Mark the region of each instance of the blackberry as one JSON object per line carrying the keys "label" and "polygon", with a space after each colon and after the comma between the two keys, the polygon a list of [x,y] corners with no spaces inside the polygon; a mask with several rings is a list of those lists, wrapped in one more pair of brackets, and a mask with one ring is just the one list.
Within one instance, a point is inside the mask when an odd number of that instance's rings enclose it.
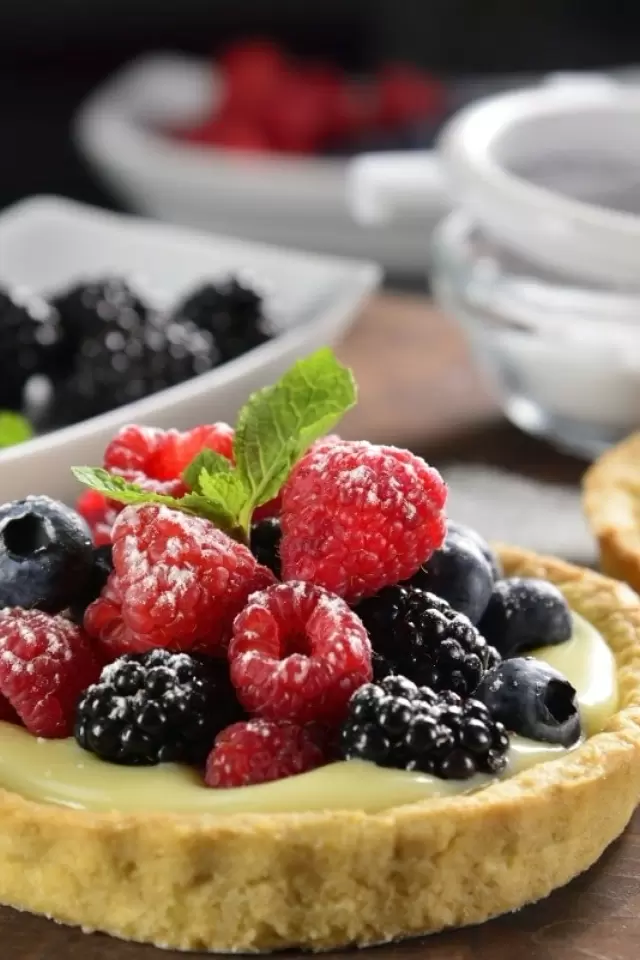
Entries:
{"label": "blackberry", "polygon": [[486,671],[499,662],[500,657],[465,616],[457,612],[443,599],[416,587],[398,585],[383,589],[380,593],[359,603],[355,609],[369,633],[374,653],[374,675],[377,680],[392,674],[403,675],[419,685],[429,686],[437,691],[449,690],[464,696],[473,693]]}
{"label": "blackberry", "polygon": [[173,319],[179,322],[189,321],[212,335],[219,350],[223,362],[233,360],[270,339],[263,309],[263,298],[253,287],[233,276],[216,284],[210,283],[204,284],[184,299],[174,310]]}
{"label": "blackberry", "polygon": [[438,694],[428,687],[418,687],[404,676],[389,677],[378,684],[366,684],[353,694],[349,704],[348,715],[341,731],[341,754],[344,759],[358,759],[370,761],[382,766],[421,771],[445,779],[467,780],[476,773],[497,774],[505,769],[509,738],[503,724],[493,719],[485,704],[473,699],[464,700],[453,692]]}
{"label": "blackberry", "polygon": [[23,297],[0,290],[0,408],[20,410],[24,399],[23,392],[28,379],[37,374],[48,375],[55,379],[64,354],[64,344],[58,313],[41,298],[35,296]]}
{"label": "blackberry", "polygon": [[69,606],[86,587],[91,576],[92,562],[92,545],[90,531],[84,520],[74,511],[63,504],[44,496],[33,496],[0,505],[0,607],[36,608],[49,613],[57,613]]}
{"label": "blackberry", "polygon": [[63,388],[59,390],[55,400],[54,417],[57,423],[70,423],[93,416],[135,401],[169,387],[174,386],[215,367],[220,360],[211,335],[187,324],[164,323],[158,316],[150,315],[144,325],[127,330],[114,328],[108,325],[95,334],[84,339],[76,356],[73,371]]}
{"label": "blackberry", "polygon": [[125,332],[141,327],[147,319],[147,307],[123,279],[115,276],[107,276],[74,285],[53,298],[52,302],[60,315],[63,328],[73,346],[75,352],[85,338],[98,336],[105,328],[121,330]]}
{"label": "blackberry", "polygon": [[282,534],[279,518],[268,518],[253,524],[251,530],[250,545],[252,553],[259,563],[271,569],[277,578],[281,579],[281,563],[279,550]]}
{"label": "blackberry", "polygon": [[166,762],[182,762],[197,765],[203,764],[217,734],[223,729],[243,716],[229,679],[226,662],[157,648],[144,654],[127,654],[105,667],[98,682],[86,690],[78,706],[74,734],[79,746],[109,762],[126,765],[145,766]]}

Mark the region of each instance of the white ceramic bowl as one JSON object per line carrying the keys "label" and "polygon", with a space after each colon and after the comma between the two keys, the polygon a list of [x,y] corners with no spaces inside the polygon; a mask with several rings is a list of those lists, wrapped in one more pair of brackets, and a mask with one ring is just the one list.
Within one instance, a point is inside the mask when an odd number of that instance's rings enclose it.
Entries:
{"label": "white ceramic bowl", "polygon": [[348,161],[337,158],[303,158],[241,154],[177,142],[155,131],[153,126],[182,124],[205,116],[221,94],[221,83],[212,66],[204,61],[175,54],[156,54],[139,59],[122,69],[87,99],[74,120],[74,134],[79,150],[118,197],[133,210],[171,222],[226,234],[338,254],[369,257],[394,270],[424,271],[424,233],[449,208],[445,196],[436,183],[428,205],[422,204],[419,216],[372,230],[352,219],[348,202]]}
{"label": "white ceramic bowl", "polygon": [[210,372],[126,406],[0,452],[0,502],[36,491],[67,500],[77,489],[69,470],[70,465],[99,464],[106,443],[119,427],[129,422],[184,429],[203,422],[232,419],[250,392],[277,379],[296,359],[336,340],[350,325],[363,301],[378,286],[380,268],[367,262],[340,260],[207,235],[96,210],[61,199],[41,197],[25,201],[0,214],[0,285],[21,286],[46,294],[84,276],[117,273],[127,277],[158,306],[168,305],[202,280],[239,271],[254,278],[266,289],[268,310],[279,333],[272,340],[245,355]]}

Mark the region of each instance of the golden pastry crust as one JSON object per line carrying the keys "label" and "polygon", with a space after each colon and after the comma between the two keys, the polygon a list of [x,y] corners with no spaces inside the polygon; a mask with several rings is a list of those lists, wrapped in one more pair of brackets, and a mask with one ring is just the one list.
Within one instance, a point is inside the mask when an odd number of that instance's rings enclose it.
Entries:
{"label": "golden pastry crust", "polygon": [[38,804],[0,790],[0,901],[72,924],[102,930],[120,937],[183,949],[250,952],[296,946],[319,950],[355,943],[362,945],[478,922],[537,900],[590,866],[625,828],[640,797],[640,600],[626,586],[587,570],[511,548],[501,550],[507,573],[545,577],[560,586],[571,606],[599,629],[615,653],[619,676],[620,708],[604,730],[562,760],[547,763],[472,795],[424,802],[373,814],[346,812],[226,817],[89,813]]}
{"label": "golden pastry crust", "polygon": [[590,525],[599,543],[602,569],[611,576],[624,580],[640,592],[640,433],[636,433],[608,451],[589,468],[583,479],[583,506]]}

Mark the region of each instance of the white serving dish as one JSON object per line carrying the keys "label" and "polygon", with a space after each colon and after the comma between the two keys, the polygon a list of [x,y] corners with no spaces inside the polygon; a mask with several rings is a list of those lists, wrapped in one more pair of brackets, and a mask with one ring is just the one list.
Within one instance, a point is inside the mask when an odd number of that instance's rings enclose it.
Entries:
{"label": "white serving dish", "polygon": [[449,205],[436,177],[429,203],[422,204],[418,215],[372,230],[354,220],[349,209],[349,162],[338,158],[299,158],[242,155],[176,142],[154,131],[154,126],[180,124],[204,116],[220,94],[220,83],[210,63],[176,54],[156,54],[134,61],[95,91],[81,107],[73,123],[77,147],[111,189],[130,209],[167,221],[226,234],[337,254],[369,257],[390,269],[423,273],[425,229],[433,228]]}
{"label": "white serving dish", "polygon": [[280,334],[272,340],[249,353],[206,374],[103,415],[36,438],[24,444],[0,451],[0,502],[35,491],[70,500],[78,490],[69,470],[70,465],[99,464],[106,443],[119,427],[130,422],[184,429],[203,422],[231,420],[250,392],[275,380],[298,358],[336,340],[348,328],[362,303],[380,281],[380,269],[374,264],[306,254],[264,245],[201,234],[175,227],[109,213],[57,198],[37,197],[18,204],[0,214],[0,285],[21,286],[46,294],[86,275],[117,273],[132,279],[137,287],[160,307],[170,304],[201,280],[239,271],[256,279],[266,290],[268,309]]}

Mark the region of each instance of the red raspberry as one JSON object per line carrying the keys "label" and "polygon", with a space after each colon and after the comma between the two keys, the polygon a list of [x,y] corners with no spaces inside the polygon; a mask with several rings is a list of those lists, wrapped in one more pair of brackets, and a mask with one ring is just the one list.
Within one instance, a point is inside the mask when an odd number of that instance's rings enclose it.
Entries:
{"label": "red raspberry", "polygon": [[34,735],[49,738],[67,737],[72,733],[76,705],[82,692],[99,678],[101,668],[86,636],[80,628],[60,615],[52,616],[40,611],[6,608],[0,612],[0,693],[8,700],[30,732]]}
{"label": "red raspberry", "polygon": [[99,639],[112,659],[126,652],[143,652],[154,647],[221,653],[229,638],[234,618],[244,606],[249,595],[275,582],[272,572],[259,565],[246,547],[234,541],[207,520],[154,504],[146,504],[139,507],[128,507],[119,515],[112,532],[114,569],[101,596],[88,607],[85,616],[85,626],[90,635]]}
{"label": "red raspberry", "polygon": [[[282,492],[279,492],[276,497],[264,504],[256,508],[253,513],[252,520],[255,523],[265,519],[280,516],[282,505]],[[315,442],[310,449],[317,451],[327,448],[333,444],[341,442],[341,438],[337,435],[333,434],[329,434]]]}
{"label": "red raspberry", "polygon": [[372,658],[370,641],[362,623],[343,601],[320,588],[307,583],[279,584],[251,597],[249,603],[235,621],[229,651],[230,675],[240,701],[247,710],[270,719],[306,723],[310,722],[327,723],[339,722],[343,718],[350,695],[372,677]]}
{"label": "red raspberry", "polygon": [[172,430],[165,431],[155,428],[132,425],[122,428],[109,444],[104,455],[104,467],[111,472],[154,492],[176,497],[183,496],[187,489],[181,478],[181,474],[199,452],[206,448],[213,450],[231,460],[233,451],[233,429],[225,423],[199,426],[187,432]]}
{"label": "red raspberry", "polygon": [[206,785],[216,788],[228,788],[252,785],[282,779],[319,767],[326,762],[324,753],[311,728],[284,722],[277,723],[259,719],[241,722],[229,726],[217,736],[214,747],[207,760],[205,778]]}
{"label": "red raspberry", "polygon": [[9,701],[4,697],[0,696],[0,721],[6,722],[18,725],[21,725],[21,720]]}
{"label": "red raspberry", "polygon": [[294,468],[284,488],[281,521],[283,536],[280,548],[283,579],[308,581],[323,587],[351,602],[376,593],[385,586],[395,584],[412,576],[442,543],[446,532],[443,510],[446,498],[446,487],[439,473],[409,451],[357,442],[342,442],[310,450]]}
{"label": "red raspberry", "polygon": [[122,508],[120,504],[116,505],[112,502],[107,500],[99,491],[88,489],[77,499],[75,509],[86,521],[91,531],[95,547],[111,544],[111,530],[117,516]]}

